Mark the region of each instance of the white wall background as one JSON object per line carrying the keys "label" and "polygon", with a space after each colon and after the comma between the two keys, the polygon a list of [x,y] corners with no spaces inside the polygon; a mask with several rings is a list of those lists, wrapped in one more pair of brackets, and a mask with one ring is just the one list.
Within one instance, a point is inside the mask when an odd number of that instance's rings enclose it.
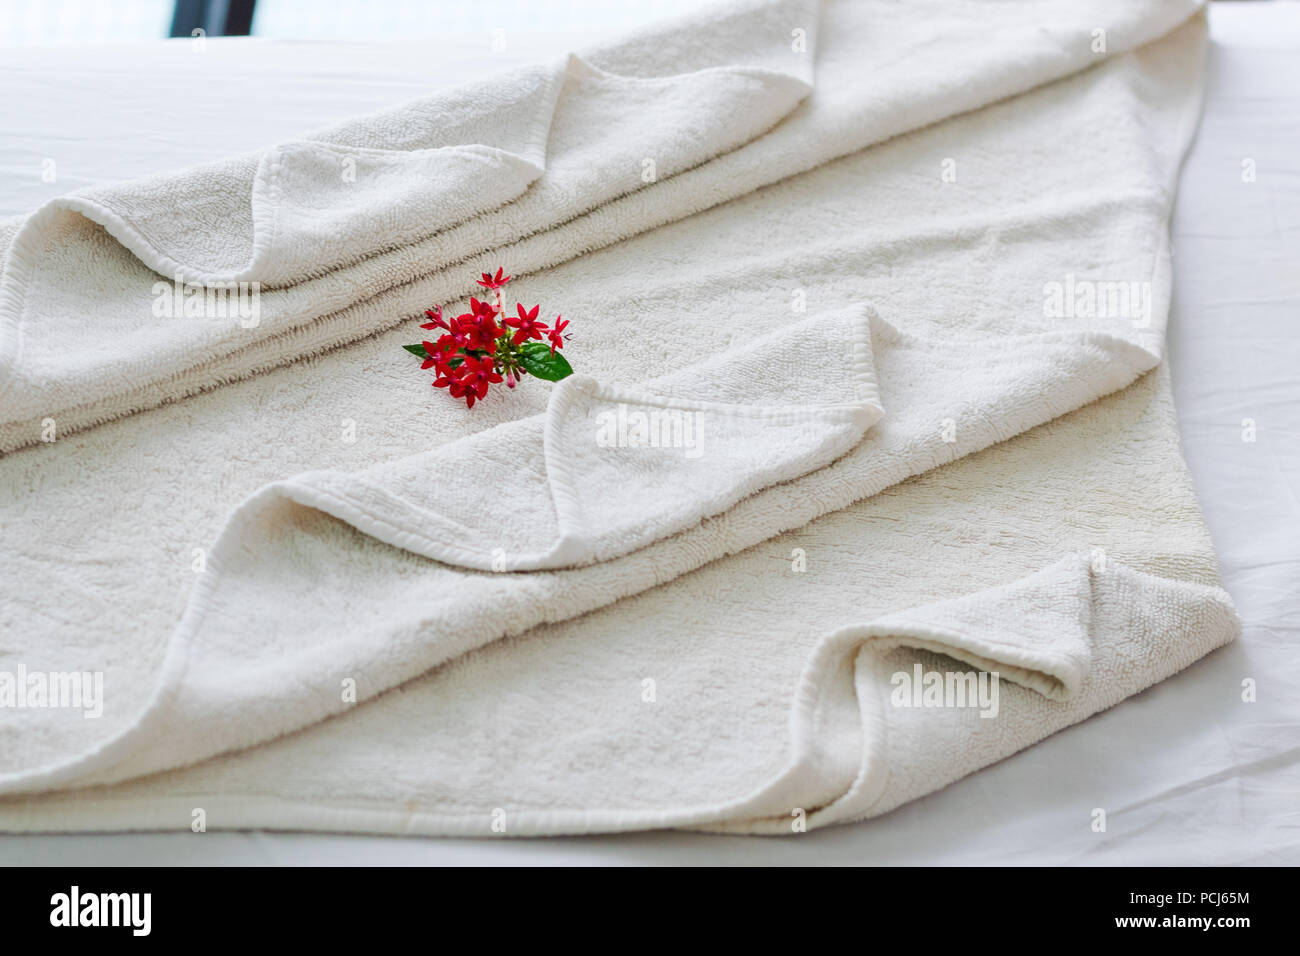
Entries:
{"label": "white wall background", "polygon": [[[618,31],[700,7],[701,0],[450,0],[257,0],[253,29],[255,36],[295,39],[363,40],[433,38],[450,34],[489,34],[498,29],[511,33],[594,32]],[[119,42],[167,37],[171,23],[174,0],[0,0],[0,46],[41,44]]]}

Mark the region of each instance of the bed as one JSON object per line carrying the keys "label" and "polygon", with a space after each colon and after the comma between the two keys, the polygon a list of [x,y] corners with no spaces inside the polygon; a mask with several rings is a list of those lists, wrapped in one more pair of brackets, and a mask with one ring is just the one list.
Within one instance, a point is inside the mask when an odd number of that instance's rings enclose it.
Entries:
{"label": "bed", "polygon": [[[341,861],[376,864],[734,863],[1025,864],[1274,864],[1300,861],[1300,701],[1291,690],[1300,676],[1293,644],[1300,635],[1300,430],[1290,412],[1300,403],[1300,341],[1295,328],[1300,180],[1293,167],[1300,140],[1296,47],[1300,45],[1300,7],[1281,4],[1219,4],[1211,7],[1211,48],[1205,116],[1182,176],[1173,226],[1175,294],[1168,339],[1184,450],[1243,629],[1242,639],[1156,687],[946,789],[872,821],[783,841],[677,833],[493,842],[256,832],[192,835],[0,836],[0,859],[10,863],[318,864]],[[293,44],[251,39],[114,47],[17,51],[3,66],[6,89],[0,216],[21,214],[62,191],[219,158],[422,94],[439,82],[418,49],[379,44]],[[440,64],[460,80],[574,43],[566,36],[530,38],[491,58],[458,43],[459,59]],[[1108,807],[1108,832],[1091,831],[1089,809]],[[154,78],[174,94],[160,103]]]}

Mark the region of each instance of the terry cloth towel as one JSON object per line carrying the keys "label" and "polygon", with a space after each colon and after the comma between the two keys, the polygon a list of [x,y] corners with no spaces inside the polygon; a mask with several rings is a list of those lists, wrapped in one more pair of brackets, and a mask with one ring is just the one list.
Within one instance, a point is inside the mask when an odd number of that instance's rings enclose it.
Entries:
{"label": "terry cloth towel", "polygon": [[[3,632],[0,654],[0,829],[258,827],[491,835],[683,827],[782,833],[879,814],[970,773],[1166,678],[1237,634],[1179,449],[1162,349],[1169,291],[1167,220],[1180,162],[1195,128],[1206,31],[1196,2],[816,3],[771,0],[739,4],[231,162],[61,199],[7,229],[3,284]],[[574,376],[552,387],[536,381],[467,410],[433,389],[402,348],[421,309],[466,293],[465,276],[500,265],[525,274],[507,292],[556,307],[572,321]],[[257,282],[257,307],[211,315],[209,289]],[[62,674],[89,674],[78,706],[50,706]]]}

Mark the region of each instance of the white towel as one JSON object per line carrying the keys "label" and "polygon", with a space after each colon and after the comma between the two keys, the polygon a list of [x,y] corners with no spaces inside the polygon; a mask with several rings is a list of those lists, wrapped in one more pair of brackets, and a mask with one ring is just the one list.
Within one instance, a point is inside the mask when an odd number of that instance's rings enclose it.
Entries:
{"label": "white towel", "polygon": [[[272,826],[494,835],[684,825],[780,832],[883,813],[1147,687],[1232,638],[1236,627],[1179,454],[1160,352],[1169,293],[1166,220],[1179,162],[1196,123],[1205,28],[1192,3],[932,5],[915,5],[752,3],[666,31],[225,165],[54,204],[23,223],[5,258],[7,448],[35,441],[53,418],[58,438],[4,458],[6,626],[0,671],[103,673],[104,715],[37,707],[0,709],[0,825],[9,828],[163,827]],[[536,380],[467,412],[427,386],[394,331],[260,375],[266,367],[372,332],[453,293],[474,269],[536,270],[603,247],[507,287],[571,318],[578,375],[549,390]],[[257,326],[142,318],[158,270],[190,280],[264,280]],[[999,673],[997,706],[906,706],[892,694],[919,666],[924,674]],[[109,317],[86,351],[70,347],[93,299]],[[627,437],[652,420],[667,428],[650,444]],[[158,403],[240,378],[180,403]]]}

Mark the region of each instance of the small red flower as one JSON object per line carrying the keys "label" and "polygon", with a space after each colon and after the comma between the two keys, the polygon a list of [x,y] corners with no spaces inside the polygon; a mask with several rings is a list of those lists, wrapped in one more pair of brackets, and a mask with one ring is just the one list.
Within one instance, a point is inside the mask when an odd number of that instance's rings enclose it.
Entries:
{"label": "small red flower", "polygon": [[449,373],[451,369],[449,364],[456,355],[459,348],[454,337],[450,335],[443,335],[436,344],[425,340],[422,344],[427,355],[421,367],[423,369],[435,368],[440,375]]}
{"label": "small red flower", "polygon": [[420,327],[427,330],[440,329],[451,331],[451,328],[442,316],[441,308],[436,306],[432,309],[426,310],[425,314],[430,320],[429,322],[421,325]]}
{"label": "small red flower", "polygon": [[[494,362],[488,357],[478,358],[469,355],[457,370],[459,384],[466,389],[465,396],[469,408],[473,407],[475,396],[479,399],[486,397],[491,384],[501,383],[504,377],[495,370]],[[454,387],[451,394],[456,395]]]}
{"label": "small red flower", "polygon": [[456,398],[465,398],[468,408],[473,407],[478,396],[470,386],[460,379],[445,376],[435,379],[432,386],[442,388],[448,388],[451,395]]}
{"label": "small red flower", "polygon": [[517,303],[518,317],[505,319],[506,325],[517,330],[512,338],[512,344],[517,346],[529,339],[541,340],[548,329],[546,325],[536,321],[541,306],[536,305],[530,310],[526,311],[521,303]]}
{"label": "small red flower", "polygon": [[547,335],[551,346],[551,353],[554,354],[555,350],[563,347],[563,331],[570,323],[566,320],[561,321],[562,317],[558,315],[554,325],[549,331]]}
{"label": "small red flower", "polygon": [[453,322],[447,337],[451,338],[457,349],[468,349],[472,347],[472,343],[476,341],[477,337],[472,326],[467,328],[462,325],[460,321],[464,316],[452,321]]}
{"label": "small red flower", "polygon": [[491,303],[486,301],[480,301],[473,297],[470,297],[471,313],[477,316],[486,316],[495,318],[498,309]]}
{"label": "small red flower", "polygon": [[495,310],[490,310],[485,312],[467,313],[456,318],[457,331],[464,335],[463,349],[485,351],[491,353],[496,351],[496,339],[504,334],[504,330],[495,323]]}
{"label": "small red flower", "polygon": [[503,268],[498,268],[495,276],[487,272],[481,274],[481,279],[476,281],[478,285],[491,290],[498,290],[511,280],[513,276],[503,276]]}

